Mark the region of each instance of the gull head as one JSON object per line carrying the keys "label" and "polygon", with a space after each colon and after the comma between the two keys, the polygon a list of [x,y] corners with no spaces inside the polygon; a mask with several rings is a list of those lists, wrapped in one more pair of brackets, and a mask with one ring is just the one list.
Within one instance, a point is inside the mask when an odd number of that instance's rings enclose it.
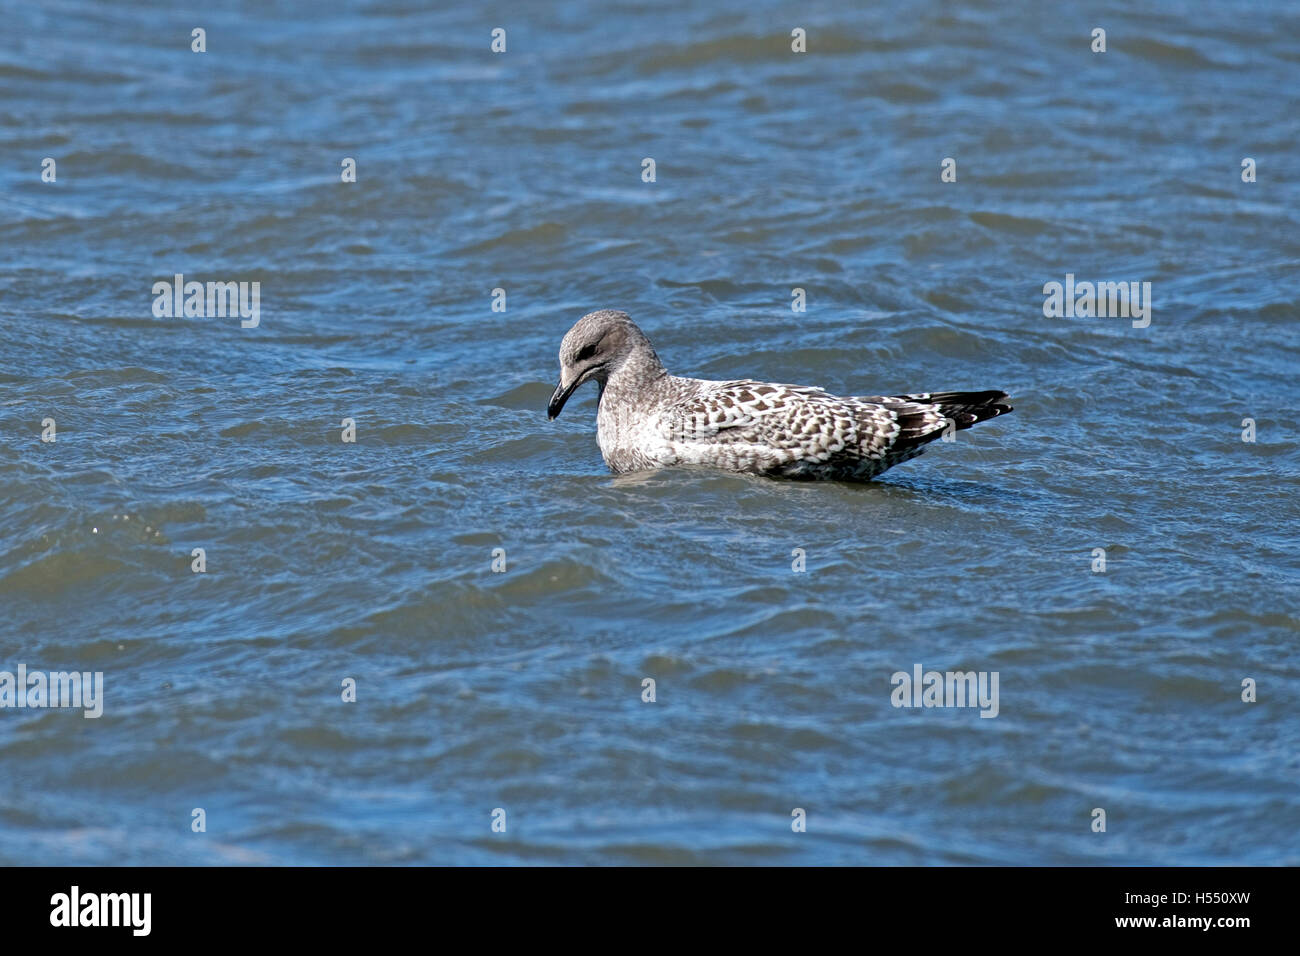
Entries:
{"label": "gull head", "polygon": [[654,356],[647,339],[624,311],[600,310],[584,315],[564,336],[559,350],[560,378],[546,410],[551,421],[558,416],[571,395],[587,381],[594,380],[602,385],[634,355],[643,350]]}

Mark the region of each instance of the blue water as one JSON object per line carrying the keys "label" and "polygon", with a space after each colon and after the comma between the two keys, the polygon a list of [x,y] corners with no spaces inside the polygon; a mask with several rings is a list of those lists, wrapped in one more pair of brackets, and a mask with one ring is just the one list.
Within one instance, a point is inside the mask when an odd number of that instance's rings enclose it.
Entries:
{"label": "blue water", "polygon": [[[382,863],[1085,864],[1300,863],[1300,549],[1298,545],[1300,8],[1288,3],[911,4],[899,10],[829,2],[463,4],[273,2],[226,6],[2,0],[0,25],[0,670],[103,672],[103,711],[0,709],[0,863]],[[594,387],[546,421],[560,337],[594,308],[628,310],[675,374],[797,382],[851,395],[1000,387],[1017,407],[863,486],[795,483],[700,472],[610,476],[595,445]],[[154,316],[152,286],[180,272],[189,280],[260,282],[260,319]],[[1044,283],[1077,280],[1151,282],[1151,321],[1044,316]],[[893,707],[892,674],[914,668],[999,673],[999,709]]]}

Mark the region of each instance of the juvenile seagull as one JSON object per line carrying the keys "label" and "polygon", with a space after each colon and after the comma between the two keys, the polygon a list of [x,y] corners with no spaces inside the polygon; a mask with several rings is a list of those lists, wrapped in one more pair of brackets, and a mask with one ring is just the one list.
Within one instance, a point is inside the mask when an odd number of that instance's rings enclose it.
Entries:
{"label": "juvenile seagull", "polygon": [[1012,410],[1006,393],[996,390],[840,398],[817,388],[744,380],[716,381],[670,376],[647,338],[624,311],[600,310],[583,316],[564,337],[559,350],[561,377],[548,405],[548,419],[556,418],[574,391],[590,379],[599,383],[598,442],[606,465],[616,473],[676,466],[705,466],[737,472],[794,478],[863,481],[919,454],[948,428],[962,429]]}

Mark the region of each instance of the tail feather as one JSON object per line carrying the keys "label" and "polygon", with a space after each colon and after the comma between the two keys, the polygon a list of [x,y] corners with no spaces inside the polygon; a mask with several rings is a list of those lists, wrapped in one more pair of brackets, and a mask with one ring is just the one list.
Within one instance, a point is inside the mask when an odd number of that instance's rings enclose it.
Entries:
{"label": "tail feather", "polygon": [[957,430],[964,430],[978,423],[1012,411],[1012,406],[1006,402],[1008,394],[998,390],[980,391],[956,391],[889,396],[870,400],[892,408],[897,414],[899,433],[891,449],[891,455],[902,461],[920,454],[923,446],[941,437],[951,426]]}
{"label": "tail feather", "polygon": [[1012,411],[1014,407],[1004,401],[1009,398],[1007,393],[997,390],[963,392],[957,391],[898,396],[904,400],[937,406],[943,416],[954,421],[958,430],[968,428],[978,423]]}

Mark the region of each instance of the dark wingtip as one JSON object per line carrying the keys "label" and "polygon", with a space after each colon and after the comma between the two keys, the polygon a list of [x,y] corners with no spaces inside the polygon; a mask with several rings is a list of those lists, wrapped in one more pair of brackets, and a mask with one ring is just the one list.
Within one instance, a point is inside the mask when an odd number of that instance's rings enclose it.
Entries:
{"label": "dark wingtip", "polygon": [[942,412],[956,421],[958,429],[963,429],[980,422],[1011,412],[1014,408],[1009,402],[1010,394],[999,390],[985,390],[987,391],[937,393],[930,396],[929,401],[939,406]]}

